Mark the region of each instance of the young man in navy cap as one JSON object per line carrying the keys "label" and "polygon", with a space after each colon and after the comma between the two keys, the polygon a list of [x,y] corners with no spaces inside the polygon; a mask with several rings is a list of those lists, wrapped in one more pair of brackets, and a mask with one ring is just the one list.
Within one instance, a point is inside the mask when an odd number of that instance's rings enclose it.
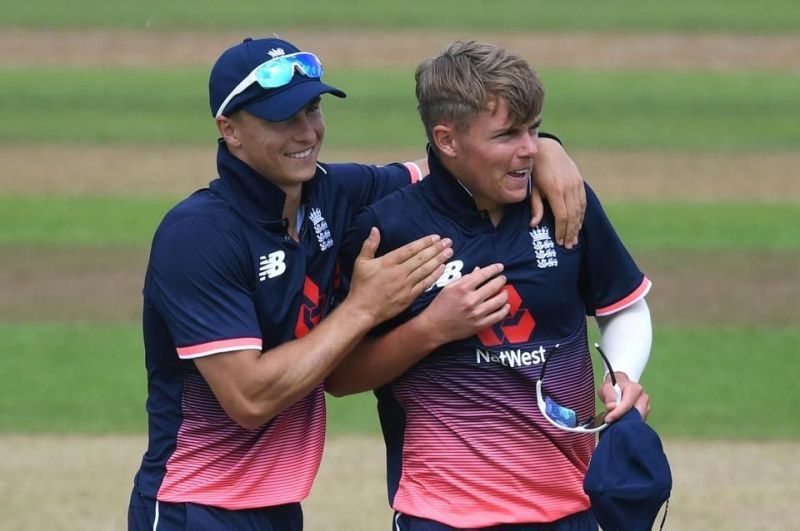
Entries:
{"label": "young man in navy cap", "polygon": [[651,333],[650,314],[644,299],[651,286],[618,239],[593,192],[586,186],[587,210],[578,245],[570,250],[553,245],[554,215],[548,209],[540,226],[529,228],[532,167],[542,148],[538,134],[545,91],[529,63],[500,47],[472,42],[455,42],[440,55],[420,65],[415,76],[419,110],[429,141],[429,176],[416,186],[405,188],[378,201],[361,213],[342,247],[342,266],[346,278],[361,239],[375,226],[381,231],[379,256],[431,232],[452,239],[454,254],[436,283],[396,317],[376,328],[327,378],[326,389],[339,396],[375,388],[387,453],[389,502],[395,510],[393,531],[442,531],[455,529],[589,531],[598,529],[582,484],[598,431],[606,425],[595,418],[594,385],[585,316],[595,315],[612,371],[598,393],[609,411],[605,419],[609,423],[634,406],[646,416],[650,400],[637,382],[649,356]]}
{"label": "young man in navy cap", "polygon": [[279,39],[246,40],[223,53],[212,70],[209,85],[211,109],[220,133],[216,179],[169,211],[155,233],[145,281],[143,318],[148,384],[149,445],[136,478],[129,509],[130,529],[252,529],[290,531],[303,528],[299,502],[307,496],[321,460],[325,429],[324,378],[368,330],[399,312],[438,278],[451,254],[450,241],[431,234],[382,257],[373,257],[381,236],[370,230],[357,257],[350,294],[337,310],[327,315],[335,277],[338,246],[356,211],[421,176],[419,166],[398,164],[380,167],[354,164],[320,164],[317,159],[326,127],[319,107],[322,93],[343,97],[345,93],[321,81],[323,70],[317,57]]}

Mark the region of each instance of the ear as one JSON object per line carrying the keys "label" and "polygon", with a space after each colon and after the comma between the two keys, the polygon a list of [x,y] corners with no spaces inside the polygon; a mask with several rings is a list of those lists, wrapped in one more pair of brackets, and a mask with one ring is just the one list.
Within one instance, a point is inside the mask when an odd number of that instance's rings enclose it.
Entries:
{"label": "ear", "polygon": [[228,117],[224,116],[216,117],[216,125],[220,135],[229,147],[238,147],[242,144],[238,138],[238,130],[235,122]]}
{"label": "ear", "polygon": [[434,144],[439,153],[446,157],[455,158],[458,153],[458,144],[454,134],[454,129],[452,125],[448,124],[437,124],[432,130],[432,135]]}

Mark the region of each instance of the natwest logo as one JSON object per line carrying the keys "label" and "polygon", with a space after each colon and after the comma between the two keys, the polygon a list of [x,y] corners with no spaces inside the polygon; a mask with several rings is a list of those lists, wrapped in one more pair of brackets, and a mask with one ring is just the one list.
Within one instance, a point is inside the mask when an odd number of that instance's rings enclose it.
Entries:
{"label": "natwest logo", "polygon": [[504,343],[521,343],[529,340],[534,330],[536,322],[529,310],[521,307],[522,301],[521,297],[513,285],[508,285],[503,288],[508,292],[510,308],[509,314],[503,321],[481,331],[477,335],[483,345],[488,347],[500,345]]}

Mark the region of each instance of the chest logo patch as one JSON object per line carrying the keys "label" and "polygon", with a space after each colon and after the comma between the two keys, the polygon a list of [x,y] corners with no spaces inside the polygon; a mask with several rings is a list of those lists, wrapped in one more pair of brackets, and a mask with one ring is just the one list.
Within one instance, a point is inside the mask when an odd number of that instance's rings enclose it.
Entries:
{"label": "chest logo patch", "polygon": [[529,309],[522,307],[522,297],[513,285],[508,284],[503,289],[508,293],[510,308],[509,314],[503,321],[481,331],[477,335],[482,344],[487,347],[496,346],[506,343],[520,343],[528,341],[532,335],[536,325],[535,320]]}
{"label": "chest logo patch", "polygon": [[532,239],[532,243],[537,261],[537,266],[541,269],[558,266],[554,244],[550,236],[548,227],[543,226],[532,229],[529,233]]}
{"label": "chest logo patch", "polygon": [[461,270],[462,271],[464,264],[462,260],[454,260],[446,264],[444,271],[434,284],[427,288],[426,292],[430,291],[435,288],[443,288],[452,282],[461,278],[462,276]]}
{"label": "chest logo patch", "polygon": [[325,296],[320,290],[316,283],[306,275],[304,283],[303,294],[299,311],[296,319],[295,334],[296,338],[301,338],[311,331],[320,322],[323,312],[325,304]]}
{"label": "chest logo patch", "polygon": [[333,246],[333,239],[326,220],[323,217],[319,208],[312,208],[309,213],[309,219],[313,225],[316,237],[321,251],[324,251]]}
{"label": "chest logo patch", "polygon": [[268,254],[260,256],[259,271],[259,281],[263,282],[268,278],[273,278],[281,275],[286,271],[285,252],[280,250]]}

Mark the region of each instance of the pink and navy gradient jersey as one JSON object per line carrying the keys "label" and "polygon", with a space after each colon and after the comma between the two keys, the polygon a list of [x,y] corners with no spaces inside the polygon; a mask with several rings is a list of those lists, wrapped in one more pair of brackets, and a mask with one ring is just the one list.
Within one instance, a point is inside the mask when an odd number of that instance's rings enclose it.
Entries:
{"label": "pink and navy gradient jersey", "polygon": [[381,254],[432,232],[453,239],[454,254],[441,278],[404,313],[374,332],[386,331],[420,313],[446,284],[477,267],[503,262],[511,311],[504,321],[472,337],[442,346],[387,386],[376,391],[379,413],[387,450],[389,500],[395,511],[461,528],[480,528],[499,524],[551,522],[588,509],[589,501],[581,487],[594,445],[594,436],[569,433],[553,427],[541,416],[537,406],[535,387],[543,362],[557,343],[560,347],[548,364],[546,392],[559,403],[575,409],[580,419],[593,415],[595,406],[592,364],[587,344],[586,315],[609,315],[644,297],[651,286],[620,241],[591,189],[587,186],[587,208],[578,246],[570,250],[554,245],[554,219],[549,210],[538,229],[529,228],[531,213],[528,201],[508,206],[498,226],[494,227],[485,212],[480,212],[464,187],[431,155],[431,174],[417,186],[405,188],[382,199],[361,214],[343,244],[343,271],[348,272],[365,235],[373,225],[381,229]]}
{"label": "pink and navy gradient jersey", "polygon": [[411,182],[416,166],[392,165],[381,167],[352,164],[319,165],[315,177],[303,186],[302,209],[303,219],[299,243],[288,237],[282,216],[285,193],[230,154],[221,141],[217,164],[220,177],[178,204],[165,216],[154,237],[144,287],[143,321],[148,388],[149,445],[134,483],[142,494],[166,502],[190,502],[230,509],[251,509],[298,502],[307,496],[321,459],[325,428],[325,405],[322,385],[263,426],[249,431],[238,425],[225,413],[192,359],[246,348],[264,351],[307,334],[327,311],[336,270],[337,250],[345,232],[360,208]]}

